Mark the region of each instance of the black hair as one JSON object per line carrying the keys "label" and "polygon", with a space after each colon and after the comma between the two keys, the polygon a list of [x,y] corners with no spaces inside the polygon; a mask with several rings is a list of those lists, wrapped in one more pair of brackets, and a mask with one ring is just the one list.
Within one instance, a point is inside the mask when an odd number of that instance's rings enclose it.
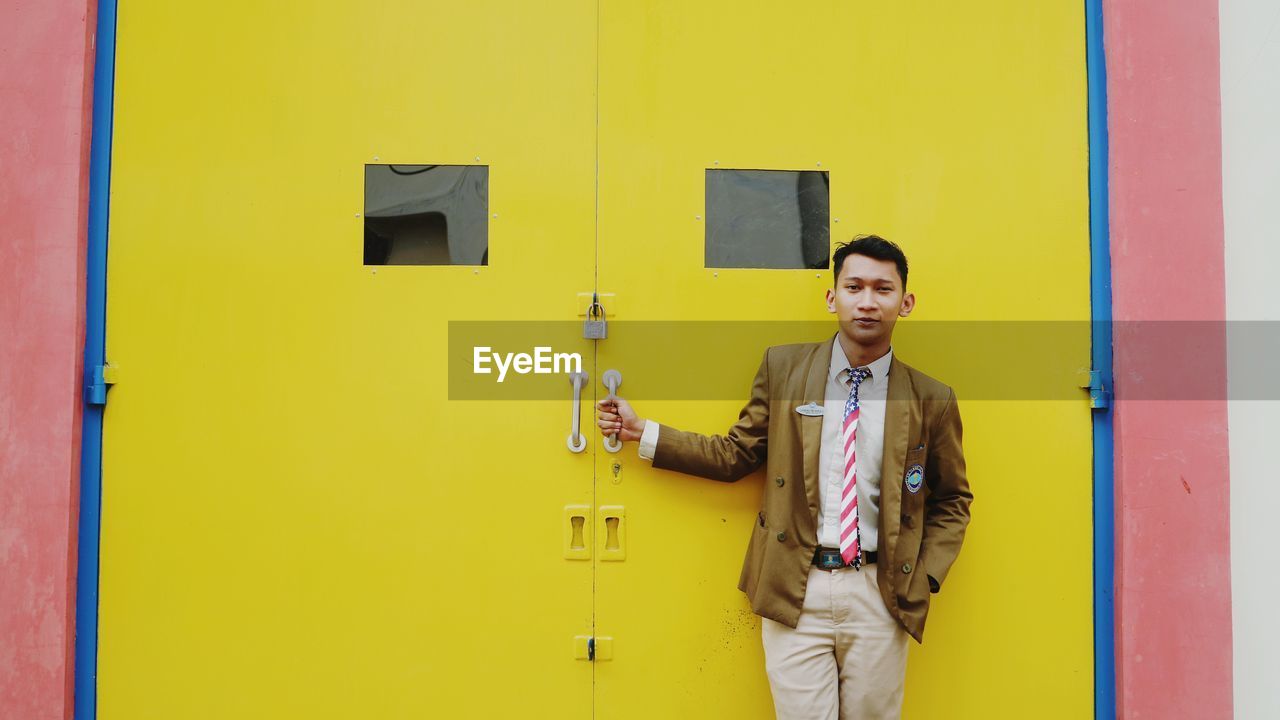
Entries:
{"label": "black hair", "polygon": [[879,236],[874,234],[858,236],[848,243],[838,243],[832,258],[834,281],[835,285],[839,284],[840,275],[845,259],[850,255],[863,255],[874,259],[894,262],[901,278],[904,293],[907,285],[908,267],[907,258],[898,245]]}

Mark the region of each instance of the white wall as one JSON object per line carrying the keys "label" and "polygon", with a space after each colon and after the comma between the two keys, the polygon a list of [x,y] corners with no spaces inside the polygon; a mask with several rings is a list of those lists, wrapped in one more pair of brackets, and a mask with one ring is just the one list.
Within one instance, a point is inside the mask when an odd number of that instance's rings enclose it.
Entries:
{"label": "white wall", "polygon": [[[1232,398],[1258,397],[1256,380],[1262,367],[1280,368],[1280,271],[1280,3],[1275,0],[1220,0],[1221,73],[1227,316],[1230,321],[1272,321],[1268,325],[1232,322],[1228,339],[1229,393]],[[1273,720],[1280,717],[1280,685],[1275,679],[1280,662],[1280,515],[1280,459],[1280,402],[1240,399],[1229,403],[1235,718],[1242,720]]]}

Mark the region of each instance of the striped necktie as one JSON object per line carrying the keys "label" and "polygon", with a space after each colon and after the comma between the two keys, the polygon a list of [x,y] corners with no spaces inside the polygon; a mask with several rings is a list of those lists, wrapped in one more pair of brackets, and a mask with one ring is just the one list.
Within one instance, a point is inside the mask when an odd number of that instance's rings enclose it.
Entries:
{"label": "striped necktie", "polygon": [[859,416],[859,389],[862,382],[872,374],[868,367],[851,368],[847,370],[851,381],[850,392],[844,407],[843,436],[845,465],[841,500],[840,523],[840,547],[841,555],[847,565],[859,568],[861,564],[858,522],[858,502],[856,480],[856,434]]}

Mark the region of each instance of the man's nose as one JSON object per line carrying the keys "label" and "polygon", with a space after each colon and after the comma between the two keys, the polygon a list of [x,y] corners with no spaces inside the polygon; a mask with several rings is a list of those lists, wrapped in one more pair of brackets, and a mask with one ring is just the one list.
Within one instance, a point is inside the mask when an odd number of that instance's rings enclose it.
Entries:
{"label": "man's nose", "polygon": [[874,309],[875,305],[872,294],[871,292],[865,291],[864,292],[858,293],[856,297],[856,306],[860,309]]}

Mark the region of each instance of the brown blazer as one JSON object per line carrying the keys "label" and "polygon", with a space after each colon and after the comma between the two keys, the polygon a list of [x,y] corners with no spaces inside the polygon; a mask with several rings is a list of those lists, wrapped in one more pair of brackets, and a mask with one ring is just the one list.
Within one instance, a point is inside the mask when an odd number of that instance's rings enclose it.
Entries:
{"label": "brown blazer", "polygon": [[[819,490],[818,467],[822,417],[801,415],[795,407],[812,402],[822,405],[834,337],[826,342],[769,347],[754,380],[751,396],[737,423],[724,435],[707,436],[661,425],[653,460],[654,466],[727,482],[737,481],[767,463],[763,508],[754,524],[738,588],[746,593],[756,614],[796,627],[818,538]],[[969,519],[972,497],[966,477],[961,420],[952,388],[901,362],[895,353],[889,368],[881,481],[878,562],[879,589],[889,611],[917,641],[921,641],[931,595],[929,576],[941,585],[958,554]],[[915,464],[924,466],[924,483],[914,494],[906,488],[906,472]]]}

